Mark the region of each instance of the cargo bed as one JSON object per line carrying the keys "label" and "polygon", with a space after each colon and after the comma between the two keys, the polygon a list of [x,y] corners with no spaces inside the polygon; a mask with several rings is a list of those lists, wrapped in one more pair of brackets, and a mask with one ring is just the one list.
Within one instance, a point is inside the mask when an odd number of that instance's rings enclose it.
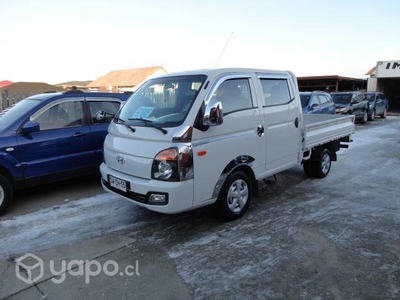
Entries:
{"label": "cargo bed", "polygon": [[303,116],[303,122],[304,126],[303,129],[302,150],[306,151],[316,146],[323,144],[351,135],[355,131],[355,127],[354,122],[355,118],[354,115],[340,115],[318,114],[307,114]]}

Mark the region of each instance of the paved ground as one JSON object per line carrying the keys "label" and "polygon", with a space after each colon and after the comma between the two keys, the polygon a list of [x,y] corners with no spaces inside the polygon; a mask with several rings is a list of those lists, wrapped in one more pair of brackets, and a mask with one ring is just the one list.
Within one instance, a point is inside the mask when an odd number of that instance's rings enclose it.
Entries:
{"label": "paved ground", "polygon": [[[358,125],[351,148],[341,150],[329,176],[323,180],[309,179],[304,175],[300,166],[280,174],[276,184],[260,184],[259,195],[243,218],[234,222],[220,223],[210,208],[178,215],[163,215],[145,210],[115,196],[103,193],[96,177],[55,186],[47,186],[19,193],[10,213],[0,218],[0,299],[274,299],[400,299],[400,117],[390,116],[386,120],[378,119],[365,125]],[[43,268],[32,268],[31,278],[38,277],[34,284],[24,283],[30,271],[16,267],[18,258],[28,253],[36,255],[39,260],[27,257],[22,261],[29,266],[42,261]]]}

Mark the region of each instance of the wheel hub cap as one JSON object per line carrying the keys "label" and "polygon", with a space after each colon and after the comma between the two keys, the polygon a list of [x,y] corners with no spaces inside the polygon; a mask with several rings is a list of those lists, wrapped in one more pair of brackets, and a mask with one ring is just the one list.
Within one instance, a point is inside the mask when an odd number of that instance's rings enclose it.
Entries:
{"label": "wheel hub cap", "polygon": [[247,202],[248,198],[248,194],[249,192],[247,184],[244,180],[239,179],[235,181],[234,181],[230,187],[229,190],[227,198],[227,203],[230,210],[235,213],[238,213],[243,209]]}

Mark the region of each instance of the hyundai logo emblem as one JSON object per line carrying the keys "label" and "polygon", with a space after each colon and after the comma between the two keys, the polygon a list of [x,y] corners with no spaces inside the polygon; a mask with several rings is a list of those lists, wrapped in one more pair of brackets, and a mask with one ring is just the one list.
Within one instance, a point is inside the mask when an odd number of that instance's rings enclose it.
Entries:
{"label": "hyundai logo emblem", "polygon": [[117,156],[116,159],[118,163],[123,164],[125,163],[125,161],[123,157],[119,156]]}

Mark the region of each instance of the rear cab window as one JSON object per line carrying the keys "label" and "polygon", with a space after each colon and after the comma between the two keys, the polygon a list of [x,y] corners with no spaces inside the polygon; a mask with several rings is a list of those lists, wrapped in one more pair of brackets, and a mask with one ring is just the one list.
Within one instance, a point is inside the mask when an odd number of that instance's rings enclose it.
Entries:
{"label": "rear cab window", "polygon": [[290,90],[287,79],[260,78],[261,83],[264,103],[263,102],[263,106],[274,106],[287,104],[292,101]]}

